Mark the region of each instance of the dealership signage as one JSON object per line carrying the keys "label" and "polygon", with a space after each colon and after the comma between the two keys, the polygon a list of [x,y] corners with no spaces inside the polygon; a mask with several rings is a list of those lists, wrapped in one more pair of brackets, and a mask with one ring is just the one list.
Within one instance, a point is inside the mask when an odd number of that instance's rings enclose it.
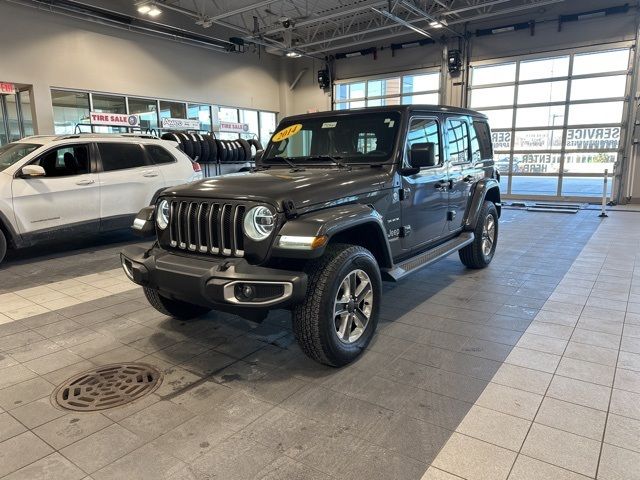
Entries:
{"label": "dealership signage", "polygon": [[249,125],[244,123],[238,123],[232,122],[220,121],[219,126],[219,132],[238,133],[248,133],[249,129]]}
{"label": "dealership signage", "polygon": [[200,130],[201,126],[199,120],[191,119],[167,118],[161,118],[161,127],[164,129],[191,130]]}
{"label": "dealership signage", "polygon": [[122,126],[127,127],[137,127],[140,123],[140,119],[139,115],[127,114],[118,114],[99,112],[90,112],[90,124],[95,125]]}
{"label": "dealership signage", "polygon": [[16,93],[15,85],[11,83],[1,82],[0,83],[0,94],[12,95]]}
{"label": "dealership signage", "polygon": [[[588,150],[615,149],[619,148],[620,134],[620,127],[591,127],[589,128],[568,128],[565,145],[567,150]],[[551,129],[549,130],[541,130],[519,131],[515,132],[514,150],[559,150],[562,145],[563,138],[561,129]],[[510,150],[513,136],[511,132],[492,132],[492,140],[495,151]]]}

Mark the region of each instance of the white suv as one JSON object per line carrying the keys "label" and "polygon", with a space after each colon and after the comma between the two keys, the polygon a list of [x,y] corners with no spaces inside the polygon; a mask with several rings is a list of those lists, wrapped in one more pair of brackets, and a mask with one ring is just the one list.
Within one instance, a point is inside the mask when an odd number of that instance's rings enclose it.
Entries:
{"label": "white suv", "polygon": [[129,227],[140,209],[153,203],[161,191],[167,187],[202,179],[201,167],[180,150],[176,143],[159,139],[154,136],[117,134],[79,134],[62,136],[33,136],[0,147],[0,262],[5,255],[7,246],[19,248],[62,236],[101,232]]}

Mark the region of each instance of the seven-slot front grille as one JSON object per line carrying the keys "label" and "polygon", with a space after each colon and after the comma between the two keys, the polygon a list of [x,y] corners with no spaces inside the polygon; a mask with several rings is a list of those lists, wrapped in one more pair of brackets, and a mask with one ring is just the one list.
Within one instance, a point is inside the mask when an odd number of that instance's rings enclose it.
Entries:
{"label": "seven-slot front grille", "polygon": [[206,201],[170,200],[169,225],[170,245],[178,249],[209,254],[240,257],[244,256],[244,242],[242,224],[246,209],[245,205]]}

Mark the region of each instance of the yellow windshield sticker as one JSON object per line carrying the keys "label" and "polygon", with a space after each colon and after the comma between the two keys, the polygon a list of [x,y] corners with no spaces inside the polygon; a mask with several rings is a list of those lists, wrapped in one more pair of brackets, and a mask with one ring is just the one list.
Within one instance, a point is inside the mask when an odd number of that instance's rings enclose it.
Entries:
{"label": "yellow windshield sticker", "polygon": [[282,130],[276,133],[272,138],[272,142],[279,142],[288,138],[298,133],[302,130],[302,124],[295,124],[290,126],[289,126]]}

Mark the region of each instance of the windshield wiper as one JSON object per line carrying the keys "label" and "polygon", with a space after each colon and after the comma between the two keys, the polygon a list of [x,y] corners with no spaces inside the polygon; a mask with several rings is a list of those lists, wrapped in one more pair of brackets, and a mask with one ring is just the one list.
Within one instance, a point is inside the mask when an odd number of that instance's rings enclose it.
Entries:
{"label": "windshield wiper", "polygon": [[339,160],[343,158],[343,157],[338,156],[322,155],[313,155],[315,156],[311,156],[305,157],[309,159],[325,160],[329,160],[339,167],[342,168],[346,168],[350,170],[352,169],[351,165],[346,164]]}
{"label": "windshield wiper", "polygon": [[287,157],[279,156],[276,156],[268,158],[265,160],[279,160],[284,162],[290,166],[294,171],[299,171],[304,170],[304,167],[297,165],[293,162]]}

